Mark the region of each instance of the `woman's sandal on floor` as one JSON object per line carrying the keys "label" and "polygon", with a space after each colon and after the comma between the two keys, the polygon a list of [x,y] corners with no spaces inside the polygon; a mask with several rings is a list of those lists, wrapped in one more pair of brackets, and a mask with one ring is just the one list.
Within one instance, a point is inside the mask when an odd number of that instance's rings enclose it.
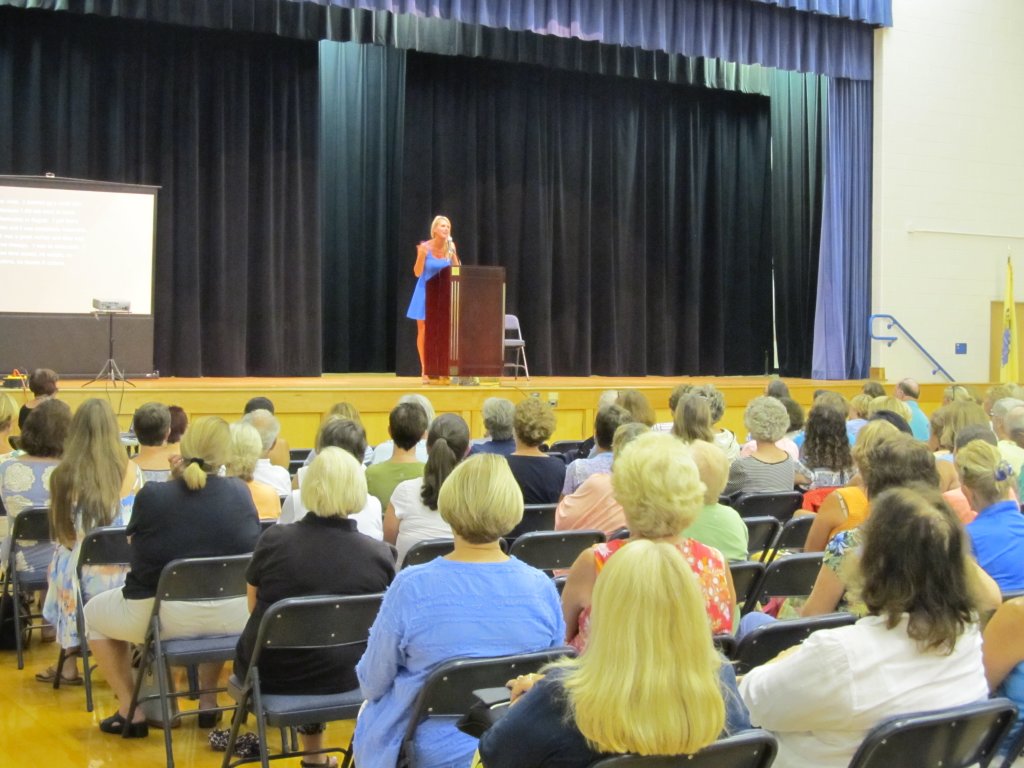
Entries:
{"label": "woman's sandal on floor", "polygon": [[310,762],[304,759],[300,761],[300,766],[303,768],[338,768],[339,764],[337,757],[328,754],[326,762]]}
{"label": "woman's sandal on floor", "polygon": [[115,714],[99,722],[99,729],[105,733],[119,735],[129,738],[140,738],[148,736],[148,725],[145,721],[130,723],[119,712],[115,712]]}
{"label": "woman's sandal on floor", "polygon": [[[36,674],[35,679],[40,682],[50,684],[54,683],[57,673],[56,667],[51,666],[44,671]],[[60,681],[61,685],[76,686],[84,685],[84,680],[82,676],[77,674],[71,677],[61,674]]]}

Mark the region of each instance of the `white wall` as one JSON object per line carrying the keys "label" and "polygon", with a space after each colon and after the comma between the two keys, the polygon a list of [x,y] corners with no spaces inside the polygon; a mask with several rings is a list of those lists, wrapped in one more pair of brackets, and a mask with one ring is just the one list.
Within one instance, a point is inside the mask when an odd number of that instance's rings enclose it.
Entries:
{"label": "white wall", "polygon": [[[893,0],[894,27],[876,32],[875,53],[873,271],[872,312],[894,314],[959,381],[981,382],[989,379],[990,301],[1003,299],[1006,256],[1012,252],[1017,302],[1024,298],[1024,0]],[[898,341],[891,349],[872,341],[872,367],[883,367],[890,381],[910,375],[924,382],[942,380],[908,342]],[[967,355],[954,355],[954,343],[967,342]]]}

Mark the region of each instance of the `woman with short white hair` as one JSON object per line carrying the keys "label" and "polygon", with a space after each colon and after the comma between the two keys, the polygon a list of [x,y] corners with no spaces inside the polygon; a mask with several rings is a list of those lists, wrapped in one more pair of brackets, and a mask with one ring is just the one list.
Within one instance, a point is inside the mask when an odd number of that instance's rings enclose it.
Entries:
{"label": "woman with short white hair", "polygon": [[786,435],[790,422],[788,410],[778,399],[762,395],[749,402],[744,414],[744,423],[756,445],[753,452],[734,461],[731,466],[729,480],[724,490],[725,495],[790,491],[794,490],[797,482],[806,483],[810,481],[807,471],[786,452],[775,444]]}

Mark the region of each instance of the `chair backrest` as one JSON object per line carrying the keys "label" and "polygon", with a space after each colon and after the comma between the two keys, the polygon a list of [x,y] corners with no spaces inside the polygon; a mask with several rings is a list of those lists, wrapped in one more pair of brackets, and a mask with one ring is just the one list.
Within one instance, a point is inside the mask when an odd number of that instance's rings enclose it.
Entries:
{"label": "chair backrest", "polygon": [[785,523],[773,547],[776,552],[780,550],[803,551],[807,538],[808,533],[816,518],[816,515],[802,515],[792,518]]}
{"label": "chair backrest", "polygon": [[270,528],[277,524],[277,519],[271,519],[259,519],[260,531],[260,535]]}
{"label": "chair backrest", "polygon": [[28,508],[15,515],[10,527],[12,541],[46,541],[52,539],[49,520],[49,509],[44,507]]}
{"label": "chair backrest", "polygon": [[570,568],[581,552],[596,544],[605,541],[605,533],[597,530],[572,530],[570,531],[537,531],[523,534],[516,539],[512,546],[509,554],[534,567],[543,570],[552,570]]}
{"label": "chair backrest", "polygon": [[163,568],[157,587],[154,614],[162,601],[187,601],[216,600],[247,595],[245,573],[251,558],[251,553],[231,556],[177,559],[170,562]]}
{"label": "chair backrest", "polygon": [[346,596],[313,596],[283,599],[269,607],[261,620],[251,664],[257,665],[262,649],[320,649],[365,643],[382,602],[383,593],[366,595]]}
{"label": "chair backrest", "polygon": [[778,621],[762,625],[752,630],[738,642],[734,655],[736,674],[744,674],[753,668],[769,661],[783,651],[802,642],[815,631],[851,625],[857,620],[853,614],[837,613],[800,619]]}
{"label": "chair backrest", "polygon": [[766,569],[763,563],[757,561],[729,562],[729,567],[733,582],[738,604],[744,610],[751,600],[756,600],[758,589],[764,576]]}
{"label": "chair backrest", "polygon": [[766,731],[750,730],[715,742],[702,750],[692,755],[668,756],[641,756],[629,755],[607,758],[592,764],[590,768],[768,768],[772,763],[779,747],[774,736]]}
{"label": "chair backrest", "polygon": [[948,709],[925,713],[901,715],[884,720],[872,728],[850,762],[850,768],[886,768],[908,764],[907,755],[913,755],[913,766],[940,766],[944,768],[962,768],[978,765],[986,767],[1015,721],[1017,707],[1008,699],[996,698]]}
{"label": "chair backrest", "polygon": [[556,502],[547,504],[524,504],[523,517],[520,523],[516,526],[515,530],[520,535],[533,531],[553,531],[555,524],[555,513],[557,506]]}
{"label": "chair backrest", "polygon": [[731,505],[742,517],[765,516],[771,516],[784,523],[792,517],[795,511],[801,508],[803,495],[795,490],[790,492],[744,494],[737,498]]}
{"label": "chair backrest", "polygon": [[514,331],[516,335],[512,338],[520,339],[522,338],[520,325],[517,315],[507,314],[504,317],[504,329],[506,332]]}
{"label": "chair backrest", "polygon": [[444,662],[429,673],[414,703],[412,716],[409,721],[403,741],[403,750],[407,747],[420,723],[430,717],[463,716],[476,701],[472,691],[504,686],[507,681],[520,675],[536,672],[544,665],[559,658],[576,655],[574,649],[566,647],[558,647],[535,652],[488,658],[457,658]]}
{"label": "chair backrest", "polygon": [[[757,594],[752,596],[751,600],[765,602],[771,597],[805,596],[810,594],[821,567],[823,559],[823,552],[793,554],[775,560],[769,564]],[[744,607],[745,611],[753,610],[756,604],[749,601]]]}
{"label": "chair backrest", "polygon": [[131,560],[131,550],[126,533],[125,527],[115,526],[95,528],[84,536],[80,547],[77,568],[80,582],[84,566],[129,565]]}
{"label": "chair backrest", "polygon": [[781,524],[777,518],[770,516],[756,516],[743,519],[748,531],[748,555],[758,554],[760,560],[764,561],[773,545],[781,528]]}
{"label": "chair backrest", "polygon": [[438,538],[436,539],[428,539],[418,542],[408,549],[401,564],[400,568],[424,564],[434,559],[451,553],[454,549],[454,539]]}
{"label": "chair backrest", "polygon": [[551,444],[549,450],[565,454],[578,450],[584,441],[580,440],[560,440]]}

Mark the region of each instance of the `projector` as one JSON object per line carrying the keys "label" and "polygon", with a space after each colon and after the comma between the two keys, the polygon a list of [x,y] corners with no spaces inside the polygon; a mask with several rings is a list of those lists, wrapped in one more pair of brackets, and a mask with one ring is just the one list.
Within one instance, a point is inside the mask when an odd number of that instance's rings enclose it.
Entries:
{"label": "projector", "polygon": [[92,305],[94,310],[102,312],[130,312],[131,302],[126,300],[103,300],[93,298]]}

